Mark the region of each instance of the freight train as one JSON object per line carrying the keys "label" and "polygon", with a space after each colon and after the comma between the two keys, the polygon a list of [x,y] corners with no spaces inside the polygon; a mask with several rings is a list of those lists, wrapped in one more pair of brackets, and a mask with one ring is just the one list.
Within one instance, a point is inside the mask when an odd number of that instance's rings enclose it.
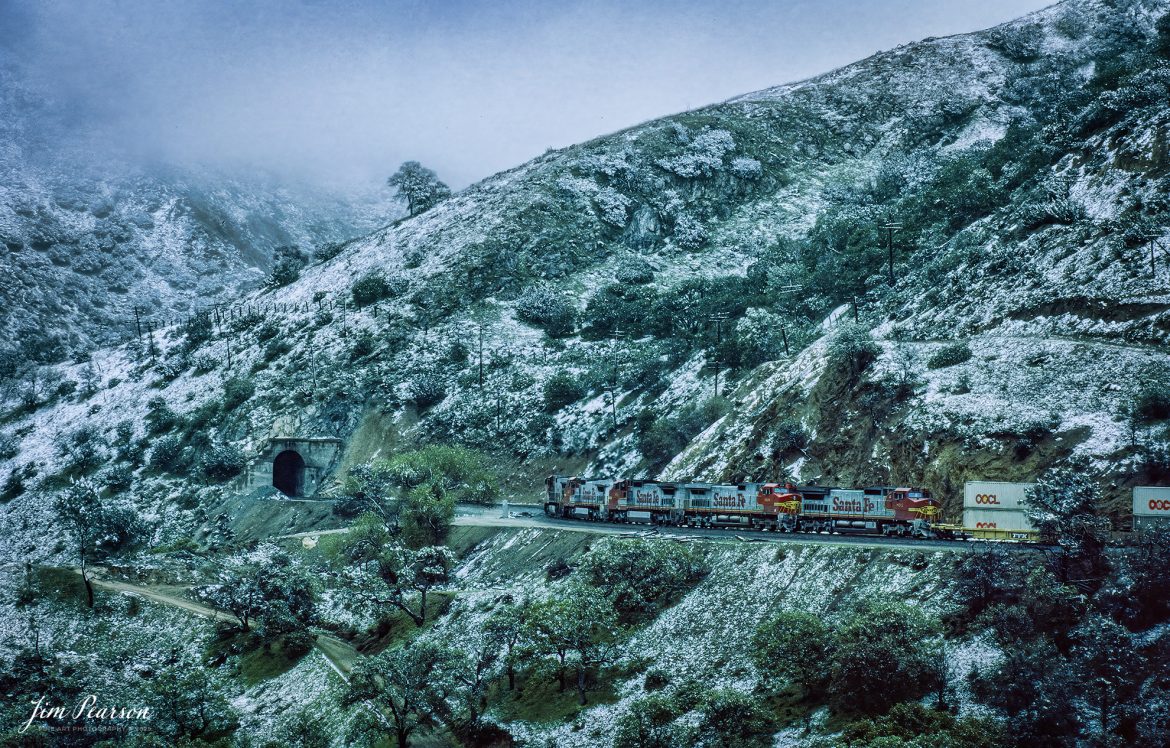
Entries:
{"label": "freight train", "polygon": [[552,475],[546,479],[545,513],[551,516],[626,523],[638,519],[655,524],[709,528],[724,527],[792,532],[836,532],[924,538],[953,538],[953,529],[936,525],[942,505],[925,490],[908,487],[876,487],[848,489],[773,483],[720,484],[620,479],[593,479]]}

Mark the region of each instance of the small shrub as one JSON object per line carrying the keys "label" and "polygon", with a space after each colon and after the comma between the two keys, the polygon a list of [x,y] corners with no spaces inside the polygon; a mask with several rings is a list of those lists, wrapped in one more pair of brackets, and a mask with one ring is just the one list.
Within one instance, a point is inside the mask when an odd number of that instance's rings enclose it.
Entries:
{"label": "small shrub", "polygon": [[420,267],[425,258],[425,256],[420,249],[414,248],[406,252],[403,259],[404,261],[404,267],[408,269],[414,269]]}
{"label": "small shrub", "polygon": [[411,393],[411,398],[419,410],[425,409],[443,400],[446,395],[446,386],[441,376],[436,372],[424,370],[415,374],[411,381],[410,389]]}
{"label": "small shrub", "polygon": [[794,418],[786,418],[778,422],[772,441],[772,449],[781,454],[791,451],[803,450],[807,446],[808,436],[800,421]]}
{"label": "small shrub", "polygon": [[268,341],[274,339],[281,331],[279,326],[275,322],[268,321],[258,327],[256,333],[258,342]]}
{"label": "small shrub", "polygon": [[626,261],[619,265],[615,272],[615,279],[618,283],[627,284],[644,284],[652,282],[654,278],[653,269],[648,262],[640,258],[636,258]]}
{"label": "small shrub", "polygon": [[120,493],[127,490],[131,487],[133,480],[133,472],[128,468],[121,465],[114,465],[108,467],[102,471],[101,480],[107,490],[112,494]]}
{"label": "small shrub", "polygon": [[470,352],[466,344],[459,340],[455,340],[451,345],[447,354],[447,358],[451,363],[461,365],[466,363],[469,358]]}
{"label": "small shrub", "polygon": [[370,355],[375,350],[375,340],[373,334],[367,330],[362,330],[355,336],[350,348],[349,357],[350,361],[355,361]]}
{"label": "small shrub", "polygon": [[19,443],[13,435],[9,434],[0,434],[0,460],[7,460],[16,457],[19,452]]}
{"label": "small shrub", "polygon": [[157,441],[151,451],[148,463],[151,468],[161,471],[171,470],[177,467],[183,447],[182,439],[176,435],[165,435]]}
{"label": "small shrub", "polygon": [[585,388],[576,377],[566,371],[558,371],[545,382],[543,389],[544,404],[546,412],[553,413],[558,411],[566,406],[579,400],[586,395]]}
{"label": "small shrub", "polygon": [[847,367],[851,375],[856,375],[865,371],[877,358],[881,350],[879,346],[872,338],[868,329],[856,323],[846,323],[837,330],[829,344],[828,349],[829,358],[836,363]]}
{"label": "small shrub", "polygon": [[14,468],[0,489],[0,500],[8,501],[22,494],[37,474],[37,468],[30,463]]}
{"label": "small shrub", "polygon": [[313,258],[315,262],[325,262],[334,258],[343,250],[344,244],[340,242],[334,242],[318,247],[313,254]]}
{"label": "small shrub", "polygon": [[217,367],[218,363],[217,359],[209,353],[199,353],[192,358],[193,370],[195,374],[204,374],[213,370]]}
{"label": "small shrub", "polygon": [[78,385],[75,381],[67,379],[59,384],[56,390],[56,394],[58,397],[65,398],[71,396],[77,391]]}
{"label": "small shrub", "polygon": [[306,629],[299,629],[285,635],[283,639],[283,645],[284,653],[291,659],[296,659],[308,653],[314,645],[315,641],[315,637],[311,632]]}
{"label": "small shrub", "polygon": [[645,675],[644,680],[644,690],[651,692],[663,689],[670,684],[670,679],[668,673],[660,668],[655,667],[648,670]]}
{"label": "small shrub", "polygon": [[965,362],[972,358],[972,352],[968,343],[964,341],[958,341],[943,346],[930,356],[927,362],[927,367],[933,370],[953,366]]}
{"label": "small shrub", "polygon": [[252,382],[248,379],[241,377],[233,377],[224,383],[223,406],[225,411],[230,411],[234,410],[253,396],[255,388]]}
{"label": "small shrub", "polygon": [[265,348],[263,359],[266,362],[272,362],[291,351],[292,345],[287,341],[279,338],[271,340]]}
{"label": "small shrub", "polygon": [[211,316],[205,311],[194,315],[185,322],[182,329],[185,340],[183,348],[187,351],[192,351],[211,338],[213,333],[213,322]]}
{"label": "small shrub", "polygon": [[516,315],[520,320],[541,328],[551,337],[563,337],[572,333],[576,323],[576,309],[564,295],[551,286],[534,286],[525,291],[518,301],[516,307]]}
{"label": "small shrub", "polygon": [[1135,399],[1134,406],[1134,413],[1139,421],[1147,423],[1164,420],[1170,418],[1170,387],[1160,383],[1147,383],[1139,392]]}
{"label": "small shrub", "polygon": [[246,465],[247,461],[243,452],[235,445],[221,444],[213,447],[203,456],[200,465],[201,470],[205,477],[211,480],[221,482],[229,480],[240,474]]}
{"label": "small shrub", "polygon": [[353,300],[357,306],[362,307],[390,297],[392,293],[391,285],[386,276],[378,271],[371,271],[354,283],[351,291]]}
{"label": "small shrub", "polygon": [[267,280],[267,287],[272,288],[277,288],[285,286],[297,280],[300,276],[301,271],[308,261],[308,255],[295,246],[285,245],[276,248],[274,252],[273,269]]}

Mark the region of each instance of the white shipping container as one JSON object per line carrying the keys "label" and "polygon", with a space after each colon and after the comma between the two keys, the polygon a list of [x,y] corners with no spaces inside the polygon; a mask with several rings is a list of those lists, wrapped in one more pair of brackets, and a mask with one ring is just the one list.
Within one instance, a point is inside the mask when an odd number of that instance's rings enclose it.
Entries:
{"label": "white shipping container", "polygon": [[1163,517],[1170,520],[1170,487],[1157,487],[1139,486],[1133,488],[1133,505],[1132,512],[1134,516]]}
{"label": "white shipping container", "polygon": [[969,481],[965,484],[963,505],[964,509],[990,509],[1013,510],[1021,509],[1026,490],[1034,486],[1034,483],[1022,483],[979,481]]}
{"label": "white shipping container", "polygon": [[1020,530],[1034,530],[1023,510],[984,509],[965,509],[963,515],[963,526],[968,528],[981,529]]}

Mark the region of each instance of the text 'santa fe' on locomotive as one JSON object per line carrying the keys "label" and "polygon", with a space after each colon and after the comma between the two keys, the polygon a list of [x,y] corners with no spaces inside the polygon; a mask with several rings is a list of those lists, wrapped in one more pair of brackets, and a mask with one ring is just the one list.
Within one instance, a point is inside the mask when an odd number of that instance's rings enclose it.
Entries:
{"label": "text 'santa fe' on locomotive", "polygon": [[546,478],[545,512],[551,516],[621,522],[648,516],[650,523],[697,527],[739,527],[787,532],[848,532],[935,538],[932,525],[942,506],[925,490],[906,487],[877,487],[850,489],[771,483],[720,484],[619,479],[592,479],[554,475]]}

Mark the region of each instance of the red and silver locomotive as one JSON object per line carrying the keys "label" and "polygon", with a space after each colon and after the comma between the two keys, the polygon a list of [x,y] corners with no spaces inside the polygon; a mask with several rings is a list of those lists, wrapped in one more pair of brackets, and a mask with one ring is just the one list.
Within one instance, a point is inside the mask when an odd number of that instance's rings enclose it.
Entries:
{"label": "red and silver locomotive", "polygon": [[697,527],[736,527],[784,532],[845,532],[935,538],[933,526],[942,506],[923,489],[904,487],[875,487],[851,489],[771,483],[720,484],[603,478],[593,479],[553,475],[546,479],[545,511],[549,516],[618,522],[647,521],[654,524]]}

